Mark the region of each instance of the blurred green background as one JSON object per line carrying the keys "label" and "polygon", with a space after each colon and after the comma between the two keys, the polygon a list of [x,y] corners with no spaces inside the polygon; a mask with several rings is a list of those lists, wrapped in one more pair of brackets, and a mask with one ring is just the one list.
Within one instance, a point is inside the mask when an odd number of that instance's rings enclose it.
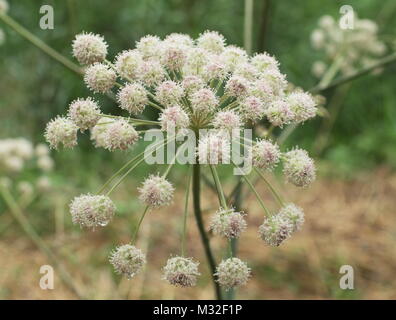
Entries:
{"label": "blurred green background", "polygon": [[[133,47],[136,40],[147,34],[154,34],[162,37],[173,32],[187,33],[195,38],[204,30],[217,30],[225,36],[229,44],[244,45],[244,1],[240,0],[64,0],[60,1],[42,0],[9,0],[10,6],[9,15],[62,54],[71,59],[71,43],[75,34],[85,31],[103,34],[109,45],[109,59],[113,58],[119,51]],[[340,111],[329,136],[328,144],[318,157],[320,165],[323,169],[319,174],[324,178],[328,174],[341,180],[345,178],[358,179],[363,175],[368,182],[376,179],[364,176],[383,167],[388,171],[380,179],[392,175],[396,164],[396,92],[394,84],[396,64],[391,64],[379,75],[367,75],[353,81],[340,107]],[[80,77],[53,60],[1,22],[6,35],[6,41],[0,48],[0,138],[23,136],[37,143],[44,141],[43,134],[46,123],[56,115],[65,113],[68,104],[77,97],[91,95]],[[396,2],[392,0],[355,0],[347,2],[332,0],[306,0],[302,1],[286,0],[254,0],[253,52],[267,51],[276,56],[281,64],[281,70],[288,75],[288,80],[307,90],[317,84],[317,79],[310,73],[312,64],[322,53],[313,50],[310,43],[310,36],[320,17],[326,14],[338,17],[340,5],[350,4],[361,18],[368,18],[378,22],[380,39],[386,42],[389,52],[393,52],[393,40],[396,34]],[[41,234],[51,237],[54,226],[60,228],[62,234],[63,227],[73,229],[64,208],[69,198],[80,192],[95,191],[107,177],[125,162],[129,155],[118,153],[112,154],[93,147],[89,140],[89,134],[79,136],[79,145],[75,149],[52,153],[57,167],[51,177],[54,184],[52,192],[60,189],[62,194],[44,197],[32,205],[29,214],[34,217],[35,225]],[[277,297],[329,297],[334,298],[343,297],[344,293],[325,289],[323,293],[314,291],[304,296],[304,286],[290,274],[278,271],[269,262],[262,270],[264,278],[273,279],[267,285],[274,289],[276,299],[276,288],[287,286],[296,296],[280,293]],[[286,148],[297,145],[312,151],[323,120],[319,117],[298,128],[286,142]],[[38,22],[40,18],[39,9],[42,4],[53,5],[55,12],[55,30],[40,30]],[[137,202],[130,196],[131,192],[125,187],[119,197],[121,217],[138,208]],[[93,259],[102,266],[107,253],[114,243],[98,240],[99,245],[105,250],[93,253]],[[115,103],[106,97],[98,96],[104,111],[118,112]],[[11,225],[10,229],[2,229],[0,237],[10,240],[18,234],[18,225]],[[135,172],[131,184],[137,184],[147,173],[147,166]],[[15,297],[14,289],[3,287],[0,296],[6,298]],[[102,237],[117,237],[116,225],[104,232]],[[261,295],[260,290],[254,287],[250,298],[270,297]],[[54,215],[54,199],[58,199],[57,207],[65,218]],[[317,200],[318,194],[316,190],[311,198],[305,199],[308,205]],[[327,193],[327,185],[324,181],[317,189]],[[334,89],[324,92],[326,99],[331,99]],[[174,179],[183,181],[183,173],[175,173]],[[349,297],[365,297],[364,293],[356,292]],[[6,209],[3,204],[0,219],[4,218]],[[332,182],[331,188],[338,188],[337,182]],[[297,247],[290,255],[299,255]],[[66,254],[71,255],[73,250],[71,246]],[[118,226],[127,235],[128,230]],[[74,228],[73,234],[81,234]],[[340,258],[338,251],[334,260]],[[274,261],[279,262],[275,253]],[[325,283],[328,275],[324,273]],[[341,202],[334,200],[341,207]]]}

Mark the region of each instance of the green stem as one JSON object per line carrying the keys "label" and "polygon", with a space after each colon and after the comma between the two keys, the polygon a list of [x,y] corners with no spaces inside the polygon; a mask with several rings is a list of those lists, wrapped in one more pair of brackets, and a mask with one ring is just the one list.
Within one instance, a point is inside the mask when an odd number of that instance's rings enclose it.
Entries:
{"label": "green stem", "polygon": [[222,300],[222,294],[218,283],[216,280],[216,276],[214,275],[216,271],[216,264],[210,245],[208,237],[206,233],[203,221],[202,216],[200,201],[200,181],[201,169],[200,164],[196,163],[193,166],[192,186],[193,198],[194,214],[206,256],[211,274],[215,291],[216,298],[219,300]]}
{"label": "green stem", "polygon": [[75,285],[72,278],[68,272],[64,268],[62,264],[57,257],[41,238],[25,216],[17,203],[14,198],[11,194],[7,189],[0,185],[0,192],[5,202],[9,208],[12,215],[35,245],[48,257],[52,264],[54,264],[58,269],[60,273],[60,277],[63,282],[75,295],[81,299],[83,298],[79,291]]}
{"label": "green stem", "polygon": [[220,205],[224,208],[222,209],[227,209],[227,202],[225,197],[224,192],[222,188],[220,180],[216,169],[215,166],[211,165],[208,167],[210,167],[215,184],[216,189],[218,194]]}
{"label": "green stem", "polygon": [[149,206],[146,206],[143,213],[140,218],[138,223],[135,229],[134,234],[133,234],[131,243],[134,244],[137,238],[138,233],[141,225],[147,212],[148,212]]}
{"label": "green stem", "polygon": [[275,198],[280,206],[282,207],[284,206],[284,202],[280,195],[279,194],[273,187],[270,183],[264,176],[260,170],[256,168],[254,168],[255,172],[262,178],[267,186],[268,187]]}
{"label": "green stem", "polygon": [[[251,182],[247,177],[246,175],[242,175],[241,177],[243,178],[248,185],[252,192],[254,193],[262,208],[264,209],[266,216],[270,216],[271,214],[270,212],[265,205],[257,191]],[[232,162],[235,167],[236,169],[237,167],[237,165],[233,162]]]}
{"label": "green stem", "polygon": [[82,70],[75,64],[66,58],[61,54],[49,46],[44,42],[25,28],[17,22],[12,18],[6,14],[0,14],[0,19],[11,28],[44,52],[57,61],[72,71],[81,75],[83,74]]}
{"label": "green stem", "polygon": [[310,92],[314,93],[318,93],[341,85],[347,82],[349,82],[369,73],[374,70],[378,68],[383,67],[396,61],[396,52],[395,52],[381,59],[376,63],[375,63],[368,67],[364,68],[349,75],[341,77],[331,82],[327,85],[321,87],[317,86],[311,89]]}
{"label": "green stem", "polygon": [[245,0],[245,5],[244,26],[244,47],[247,53],[250,55],[252,51],[252,44],[253,24],[253,17],[254,5],[253,0]]}
{"label": "green stem", "polygon": [[185,255],[186,243],[186,234],[187,226],[188,208],[189,196],[191,185],[191,180],[192,174],[190,171],[189,175],[186,193],[185,200],[184,212],[183,217],[183,224],[182,237],[181,254],[184,258]]}

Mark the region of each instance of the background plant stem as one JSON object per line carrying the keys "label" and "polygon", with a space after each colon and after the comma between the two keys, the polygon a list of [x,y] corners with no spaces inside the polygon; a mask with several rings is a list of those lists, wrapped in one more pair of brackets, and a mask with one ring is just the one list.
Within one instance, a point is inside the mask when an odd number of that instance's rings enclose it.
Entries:
{"label": "background plant stem", "polygon": [[49,258],[51,264],[52,264],[56,267],[60,274],[60,277],[63,282],[75,295],[81,299],[83,298],[79,291],[75,285],[72,278],[69,273],[65,270],[63,266],[56,256],[52,251],[41,238],[37,233],[33,227],[23,213],[21,209],[16,201],[9,191],[5,187],[0,186],[0,193],[6,204],[9,208],[12,215],[35,245]]}
{"label": "background plant stem", "polygon": [[25,28],[9,16],[5,14],[0,14],[0,19],[9,26],[22,36],[51,57],[75,73],[82,74],[82,70],[75,64],[66,58],[61,54],[49,46],[43,41]]}
{"label": "background plant stem", "polygon": [[252,53],[252,45],[253,25],[253,12],[254,4],[253,0],[245,0],[245,7],[244,28],[244,47],[246,51],[249,55]]}

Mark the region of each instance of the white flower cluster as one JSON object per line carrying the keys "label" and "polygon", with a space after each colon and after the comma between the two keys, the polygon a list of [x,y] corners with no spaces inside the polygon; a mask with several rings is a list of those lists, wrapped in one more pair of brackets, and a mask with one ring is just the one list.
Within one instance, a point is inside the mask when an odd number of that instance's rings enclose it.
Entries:
{"label": "white flower cluster", "polygon": [[[174,33],[162,39],[149,34],[136,42],[135,48],[120,52],[112,62],[107,60],[108,46],[102,36],[89,33],[78,34],[73,43],[73,55],[85,68],[84,82],[95,93],[114,93],[121,110],[127,116],[115,116],[102,113],[98,104],[93,98],[80,98],[71,102],[66,116],[58,116],[47,124],[45,136],[51,147],[56,149],[62,145],[70,148],[76,146],[78,132],[89,130],[94,145],[111,151],[128,149],[139,140],[140,126],[155,126],[164,133],[181,135],[191,131],[199,134],[199,139],[194,147],[194,156],[200,165],[226,163],[230,160],[231,140],[230,133],[259,122],[266,122],[272,127],[282,127],[289,124],[300,124],[314,117],[317,112],[316,103],[310,94],[301,90],[290,91],[285,75],[279,70],[279,62],[267,52],[250,56],[241,48],[227,44],[225,38],[217,32],[207,30],[194,40],[189,35]],[[271,171],[282,161],[287,180],[297,186],[306,186],[315,179],[315,171],[313,161],[304,150],[296,149],[282,154],[277,144],[267,139],[258,139],[249,150],[254,168]],[[117,210],[108,195],[128,173],[145,158],[133,160],[118,172],[122,177],[106,195],[80,195],[71,202],[70,209],[73,222],[85,227],[93,228],[108,225]],[[270,245],[281,243],[302,225],[303,218],[297,209],[291,205],[282,209],[276,218],[269,217],[260,228],[261,237]],[[173,203],[174,187],[166,178],[170,168],[162,175],[150,175],[138,190],[140,201],[149,209],[159,208]],[[191,258],[173,257],[166,262],[163,278],[173,285],[187,287],[195,285],[199,276],[198,263]],[[229,239],[238,238],[246,228],[245,214],[230,208],[220,208],[212,217],[210,228],[213,233]],[[145,254],[131,244],[119,247],[112,253],[110,260],[117,272],[131,278],[141,270],[146,261]],[[245,262],[234,257],[220,262],[215,275],[219,284],[227,289],[246,284],[250,276],[250,270]],[[147,107],[159,111],[157,120],[145,120]],[[215,129],[207,134],[200,134],[200,129]]]}
{"label": "white flower cluster", "polygon": [[[9,138],[0,140],[0,182],[4,188],[5,187],[11,190],[14,182],[16,183],[15,187],[20,194],[28,196],[32,194],[36,189],[39,191],[45,191],[49,189],[51,184],[49,179],[46,174],[53,170],[54,162],[50,155],[49,148],[44,144],[37,144],[35,147],[32,142],[25,138],[19,137],[21,138]],[[37,168],[40,173],[33,183],[25,180],[21,180],[24,172],[31,171],[37,171]]]}
{"label": "white flower cluster", "polygon": [[314,29],[311,35],[311,44],[314,49],[323,51],[325,56],[323,60],[315,61],[312,67],[312,73],[317,77],[322,77],[328,68],[330,63],[336,60],[339,69],[345,75],[353,73],[360,68],[369,66],[376,62],[378,58],[384,55],[386,51],[386,46],[378,37],[378,26],[374,21],[367,19],[360,19],[355,16],[352,29],[345,29],[341,28],[338,22],[332,16],[326,15],[320,18],[318,24],[318,28]]}

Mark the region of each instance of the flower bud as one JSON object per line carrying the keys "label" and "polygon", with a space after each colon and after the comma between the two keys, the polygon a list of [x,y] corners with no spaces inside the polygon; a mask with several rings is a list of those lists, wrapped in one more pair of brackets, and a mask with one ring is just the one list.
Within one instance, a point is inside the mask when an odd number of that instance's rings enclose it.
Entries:
{"label": "flower bud", "polygon": [[156,208],[169,205],[173,199],[174,188],[170,182],[163,177],[156,175],[150,175],[143,183],[142,187],[137,190],[140,192],[139,199],[146,205],[151,207]]}
{"label": "flower bud", "polygon": [[200,276],[200,273],[198,271],[198,267],[199,263],[194,261],[190,258],[178,257],[169,258],[166,265],[163,269],[163,278],[171,284],[175,286],[184,287],[191,287],[196,285],[197,280],[197,276]]}
{"label": "flower bud", "polygon": [[270,106],[265,110],[265,114],[269,121],[272,125],[281,127],[281,128],[286,124],[290,124],[293,120],[295,116],[294,112],[291,110],[290,106],[285,100],[281,99],[272,102]]}
{"label": "flower bud", "polygon": [[230,141],[225,136],[223,132],[214,133],[212,132],[200,137],[197,150],[198,158],[200,164],[212,164],[229,163],[230,159]]}
{"label": "flower bud", "polygon": [[304,213],[302,209],[291,203],[289,203],[280,210],[279,214],[289,221],[289,222],[293,227],[292,232],[294,232],[300,230],[304,222]]}
{"label": "flower bud", "polygon": [[85,71],[84,80],[88,87],[93,91],[97,93],[105,93],[111,89],[115,85],[117,77],[115,72],[109,67],[100,63],[96,63],[89,67]]}
{"label": "flower bud", "polygon": [[264,116],[265,111],[264,106],[260,99],[254,96],[250,96],[246,98],[240,103],[239,109],[245,120],[257,121],[263,118]]}
{"label": "flower bud", "polygon": [[68,115],[73,122],[79,127],[81,131],[88,129],[94,126],[100,118],[101,112],[98,105],[94,100],[90,98],[84,99],[78,99],[72,102],[69,107]]}
{"label": "flower bud", "polygon": [[202,88],[191,95],[191,100],[190,98],[192,108],[195,112],[200,113],[208,113],[213,112],[218,104],[218,99],[215,94],[211,89],[206,88]]}
{"label": "flower bud", "polygon": [[313,161],[305,150],[299,149],[295,149],[284,154],[283,159],[284,166],[283,171],[288,181],[293,184],[300,187],[305,187],[314,181],[316,177],[315,166]]}
{"label": "flower bud", "polygon": [[215,276],[217,276],[217,280],[221,286],[227,290],[244,285],[246,284],[249,279],[251,271],[249,267],[248,267],[246,263],[237,258],[228,258],[230,259],[223,260],[218,266],[216,270]]}
{"label": "flower bud", "polygon": [[232,97],[236,97],[237,98],[245,96],[247,94],[249,87],[249,81],[242,77],[238,76],[232,76],[227,82],[225,86],[225,93],[230,96]]}
{"label": "flower bud", "polygon": [[259,234],[262,240],[267,244],[271,246],[278,246],[284,241],[289,238],[293,230],[293,225],[282,215],[277,214],[266,218],[263,223],[259,228]]}
{"label": "flower bud", "polygon": [[141,54],[136,50],[126,50],[118,54],[116,58],[115,64],[115,68],[120,76],[126,79],[130,80],[137,79],[140,66],[143,62],[143,58]]}
{"label": "flower bud", "polygon": [[144,59],[156,58],[160,56],[161,40],[156,36],[148,35],[143,37],[138,41],[136,43],[136,48],[142,55]]}
{"label": "flower bud", "polygon": [[228,110],[230,111],[220,111],[216,113],[212,122],[213,127],[219,129],[223,129],[228,131],[232,131],[234,129],[238,129],[242,126],[242,122],[240,117],[239,114],[232,110]]}
{"label": "flower bud", "polygon": [[214,215],[211,220],[210,227],[214,234],[223,236],[229,239],[235,238],[239,238],[240,234],[245,230],[247,226],[246,222],[244,218],[244,212],[235,212],[233,208],[227,209],[220,208]]}
{"label": "flower bud", "polygon": [[139,249],[132,245],[127,244],[118,247],[112,252],[109,259],[115,270],[119,274],[125,276],[130,279],[140,272],[143,267],[146,263],[146,255]]}
{"label": "flower bud", "polygon": [[316,104],[311,94],[303,92],[292,92],[287,98],[287,102],[289,105],[291,110],[294,114],[293,122],[301,123],[307,120],[316,116],[317,109]]}
{"label": "flower bud", "polygon": [[137,115],[142,113],[149,101],[147,94],[147,90],[139,83],[130,83],[125,85],[122,89],[120,89],[117,95],[117,99],[120,104],[121,108],[128,111],[129,113]]}
{"label": "flower bud", "polygon": [[187,114],[180,106],[177,105],[166,108],[159,117],[159,119],[161,126],[161,130],[166,131],[175,130],[175,132],[180,131],[187,128],[190,124],[190,120]]}
{"label": "flower bud", "polygon": [[197,46],[204,49],[209,51],[209,52],[217,54],[221,53],[224,49],[225,45],[225,40],[223,36],[217,32],[215,31],[206,31],[198,37],[197,42]]}
{"label": "flower bud", "polygon": [[179,84],[173,81],[168,80],[170,81],[165,81],[158,85],[158,86],[156,90],[156,100],[162,104],[162,105],[167,106],[179,103],[179,102],[184,95],[184,91],[183,87]]}
{"label": "flower bud", "polygon": [[277,144],[274,144],[267,140],[259,140],[252,146],[252,158],[253,166],[262,169],[268,170],[272,170],[279,162],[281,153]]}
{"label": "flower bud", "polygon": [[108,125],[105,131],[104,136],[104,147],[111,151],[117,150],[115,149],[125,150],[138,141],[139,137],[138,133],[132,125],[128,123],[128,121],[124,119],[119,119]]}
{"label": "flower bud", "polygon": [[58,117],[52,120],[47,124],[45,132],[45,137],[51,148],[58,149],[59,144],[63,144],[64,147],[71,148],[77,145],[77,133],[78,127],[74,123],[74,122],[67,118],[58,116]]}
{"label": "flower bud", "polygon": [[81,33],[76,36],[72,44],[72,48],[74,57],[78,60],[80,64],[89,65],[97,62],[101,62],[105,60],[107,53],[107,44],[102,36],[91,33]]}
{"label": "flower bud", "polygon": [[103,195],[93,195],[87,194],[85,195],[81,195],[73,199],[70,205],[70,212],[72,216],[72,220],[74,224],[78,224],[83,227],[92,228],[105,226],[110,222],[113,217],[115,213],[116,208],[114,204],[111,199],[107,196]]}

